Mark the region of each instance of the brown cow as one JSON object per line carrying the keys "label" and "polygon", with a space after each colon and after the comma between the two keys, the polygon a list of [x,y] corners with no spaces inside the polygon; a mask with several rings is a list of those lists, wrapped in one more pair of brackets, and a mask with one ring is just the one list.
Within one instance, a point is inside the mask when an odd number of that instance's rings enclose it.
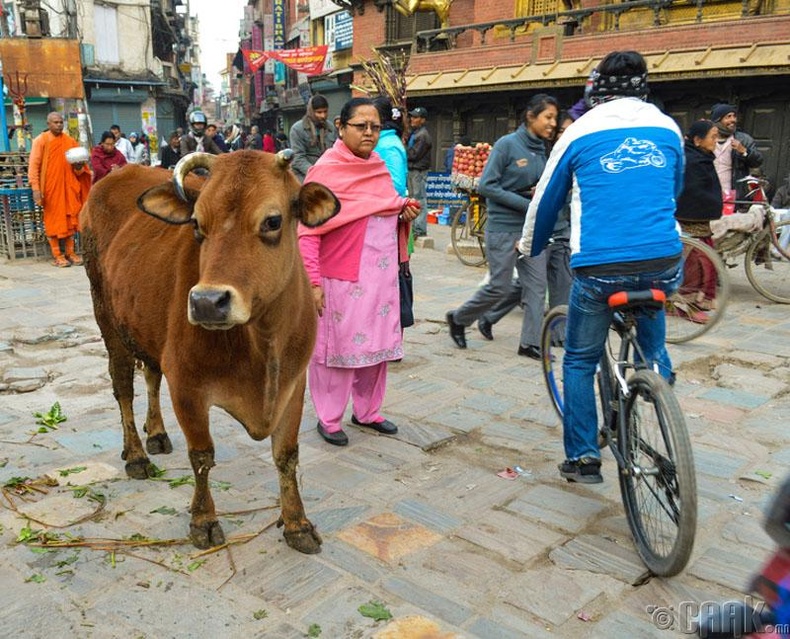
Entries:
{"label": "brown cow", "polygon": [[[273,457],[280,477],[281,519],[287,544],[304,553],[320,552],[321,538],[306,517],[297,486],[298,438],[306,380],[305,370],[314,345],[317,321],[310,285],[297,248],[297,224],[320,225],[339,211],[339,202],[329,190],[318,184],[301,185],[287,168],[293,151],[276,154],[247,151],[217,156],[197,152],[182,159],[172,174],[163,170],[132,165],[95,184],[82,215],[85,259],[97,321],[108,351],[113,390],[120,407],[124,437],[123,457],[129,477],[144,479],[151,476],[152,468],[136,429],[133,412],[135,359],[143,361],[148,392],[147,452],[169,453],[173,449],[164,427],[158,400],[162,373],[166,376],[175,414],[184,433],[195,478],[195,488],[191,508],[190,537],[197,548],[224,544],[224,534],[218,522],[207,478],[214,464],[214,447],[209,430],[209,407],[218,405],[239,421],[255,441],[271,435]],[[186,177],[195,167],[209,170],[209,178]]]}

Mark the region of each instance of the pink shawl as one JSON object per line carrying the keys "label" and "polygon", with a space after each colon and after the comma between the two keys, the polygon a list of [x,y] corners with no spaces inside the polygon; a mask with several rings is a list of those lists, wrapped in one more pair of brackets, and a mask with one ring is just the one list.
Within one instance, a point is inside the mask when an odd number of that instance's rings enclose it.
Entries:
{"label": "pink shawl", "polygon": [[[396,193],[386,166],[377,153],[373,152],[367,160],[354,155],[339,138],[308,171],[304,183],[317,182],[331,189],[341,203],[340,212],[326,223],[316,228],[310,228],[300,224],[298,232],[300,246],[310,279],[315,285],[319,268],[321,276],[350,281],[358,280],[361,253],[369,216],[398,215],[408,201]],[[318,255],[314,255],[318,243]]]}

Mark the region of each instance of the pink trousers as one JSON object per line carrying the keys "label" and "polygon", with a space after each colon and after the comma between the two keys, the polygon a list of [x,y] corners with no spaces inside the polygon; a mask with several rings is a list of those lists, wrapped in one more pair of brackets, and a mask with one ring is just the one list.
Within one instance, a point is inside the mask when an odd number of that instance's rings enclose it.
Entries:
{"label": "pink trousers", "polygon": [[318,418],[328,432],[336,432],[342,429],[343,415],[351,397],[353,415],[363,423],[378,422],[382,421],[379,411],[382,406],[386,389],[387,361],[371,366],[359,368],[348,368],[328,367],[313,360],[308,366],[308,382],[311,398]]}

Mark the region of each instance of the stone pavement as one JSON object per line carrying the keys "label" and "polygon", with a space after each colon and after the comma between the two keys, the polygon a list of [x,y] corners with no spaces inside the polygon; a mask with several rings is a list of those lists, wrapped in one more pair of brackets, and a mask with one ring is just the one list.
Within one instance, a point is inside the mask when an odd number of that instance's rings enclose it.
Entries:
{"label": "stone pavement", "polygon": [[[0,626],[3,636],[127,638],[215,637],[416,639],[558,637],[681,637],[699,603],[738,595],[772,548],[761,526],[761,509],[790,466],[787,437],[790,342],[790,309],[761,299],[747,284],[741,266],[733,270],[733,300],[721,325],[690,344],[670,347],[680,377],[676,388],[691,431],[698,475],[700,528],[688,570],[676,578],[646,580],[627,528],[611,456],[604,453],[604,485],[580,486],[561,481],[555,469],[562,456],[560,428],[546,397],[538,363],[515,355],[521,316],[515,311],[494,328],[496,341],[485,342],[472,327],[466,352],[454,348],[447,334],[443,313],[467,299],[484,274],[447,254],[448,228],[431,226],[435,247],[418,248],[414,258],[417,326],[407,329],[405,360],[391,366],[385,414],[401,426],[397,437],[385,437],[348,425],[349,447],[331,448],[318,437],[311,405],[306,401],[301,437],[300,482],[307,512],[324,537],[323,553],[306,557],[287,547],[277,527],[277,481],[268,442],[253,442],[238,424],[219,410],[211,414],[218,463],[211,475],[214,497],[231,547],[206,555],[186,543],[192,487],[181,480],[191,476],[183,440],[165,396],[163,404],[175,452],[152,460],[166,472],[161,481],[134,481],[124,477],[119,414],[111,392],[104,349],[93,319],[87,279],[82,268],[56,269],[38,260],[0,262],[0,485]],[[57,400],[68,420],[40,434],[33,413],[48,411]],[[48,476],[57,482],[20,495],[12,489],[13,478]],[[395,617],[388,623],[361,615],[359,607],[378,601]],[[65,546],[45,553],[27,542],[41,530]],[[510,482],[495,473],[517,464],[528,472]],[[137,418],[145,411],[143,377],[137,376]]]}

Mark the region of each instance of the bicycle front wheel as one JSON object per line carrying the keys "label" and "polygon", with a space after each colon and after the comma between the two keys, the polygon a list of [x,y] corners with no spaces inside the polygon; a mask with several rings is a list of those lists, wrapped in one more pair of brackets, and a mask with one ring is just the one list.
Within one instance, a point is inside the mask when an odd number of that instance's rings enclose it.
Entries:
{"label": "bicycle front wheel", "polygon": [[[566,335],[568,305],[559,305],[549,310],[543,320],[541,334],[541,356],[543,375],[551,403],[561,422],[564,414],[563,368],[565,352],[564,347]],[[613,408],[610,401],[613,396],[613,377],[607,356],[605,353],[596,371],[596,403],[598,407],[597,418],[600,428],[599,447],[606,445],[609,440],[603,431],[603,427],[614,425]]]}
{"label": "bicycle front wheel", "polygon": [[471,201],[455,211],[451,224],[451,241],[453,249],[457,257],[463,264],[471,266],[481,266],[485,264],[486,260],[484,236],[486,217],[485,207],[481,202],[477,204],[477,211],[475,215],[475,205]]}
{"label": "bicycle front wheel", "polygon": [[681,240],[684,258],[684,280],[678,291],[668,297],[665,306],[666,341],[670,343],[682,343],[700,336],[715,326],[722,317],[729,298],[729,277],[722,259],[716,251],[706,244],[696,239],[683,236]]}
{"label": "bicycle front wheel", "polygon": [[562,371],[564,356],[564,343],[565,339],[568,309],[567,305],[560,305],[549,310],[543,320],[541,332],[541,350],[543,374],[551,402],[561,422],[562,421],[564,404],[563,395]]}
{"label": "bicycle front wheel", "polygon": [[790,304],[790,260],[787,259],[785,249],[777,245],[780,238],[790,232],[790,219],[776,223],[775,230],[776,234],[772,239],[769,234],[751,244],[745,255],[745,265],[747,278],[754,288],[763,296],[773,301],[784,304]]}
{"label": "bicycle front wheel", "polygon": [[628,383],[630,392],[622,422],[618,445],[624,460],[624,467],[620,469],[619,480],[626,516],[640,556],[650,571],[657,576],[671,576],[679,573],[686,565],[692,552],[696,530],[697,506],[695,471],[691,445],[682,411],[670,387],[660,375],[650,370],[639,370],[631,376]]}

